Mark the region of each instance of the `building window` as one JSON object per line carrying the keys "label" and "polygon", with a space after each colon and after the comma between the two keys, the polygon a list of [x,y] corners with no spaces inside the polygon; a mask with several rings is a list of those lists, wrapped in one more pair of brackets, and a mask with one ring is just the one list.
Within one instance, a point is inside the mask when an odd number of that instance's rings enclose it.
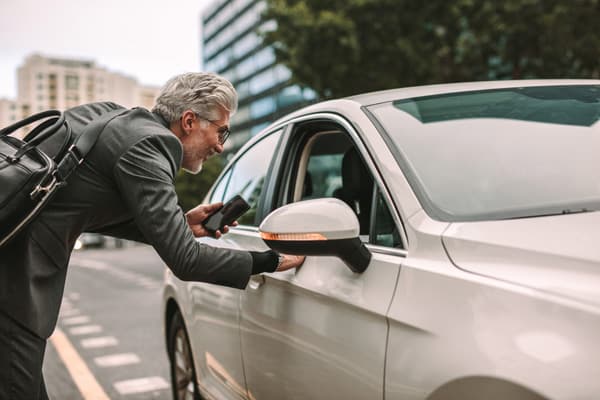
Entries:
{"label": "building window", "polygon": [[249,52],[260,45],[261,41],[257,34],[253,32],[251,32],[238,41],[233,45],[233,52],[236,58],[241,58]]}
{"label": "building window", "polygon": [[67,90],[77,90],[79,86],[79,80],[78,76],[72,75],[66,75],[65,80],[65,86]]}
{"label": "building window", "polygon": [[258,100],[250,104],[250,113],[253,119],[262,117],[266,115],[275,111],[276,109],[276,104],[275,99],[271,96],[269,96]]}
{"label": "building window", "polygon": [[269,126],[270,122],[266,122],[259,124],[252,127],[250,131],[251,136],[254,136],[259,133],[268,126]]}

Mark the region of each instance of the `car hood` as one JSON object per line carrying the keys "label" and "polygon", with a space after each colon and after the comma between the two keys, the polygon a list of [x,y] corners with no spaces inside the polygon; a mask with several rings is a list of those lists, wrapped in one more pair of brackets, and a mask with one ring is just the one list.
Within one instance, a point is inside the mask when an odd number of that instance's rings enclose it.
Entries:
{"label": "car hood", "polygon": [[496,221],[457,223],[451,224],[443,235],[442,241],[451,260],[458,268],[471,272],[538,289],[592,305],[600,308],[600,211],[575,214]]}

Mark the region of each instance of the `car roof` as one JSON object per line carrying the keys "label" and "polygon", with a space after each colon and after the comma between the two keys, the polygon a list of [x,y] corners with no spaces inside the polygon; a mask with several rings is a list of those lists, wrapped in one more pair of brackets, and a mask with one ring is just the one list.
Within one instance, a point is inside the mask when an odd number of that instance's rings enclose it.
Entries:
{"label": "car roof", "polygon": [[422,86],[418,86],[386,90],[352,96],[347,98],[348,100],[355,101],[365,106],[391,101],[409,98],[470,91],[523,87],[544,86],[583,85],[600,85],[600,80],[584,79],[554,79],[552,80],[546,79],[544,80],[505,80],[473,82],[441,84]]}
{"label": "car roof", "polygon": [[352,102],[360,106],[367,106],[397,100],[442,94],[495,89],[522,87],[545,86],[580,85],[600,85],[600,80],[588,79],[539,79],[537,80],[504,80],[440,84],[399,88],[392,89],[361,94],[333,100],[328,100],[312,104],[291,113],[277,120],[273,125],[276,125],[305,114],[320,112],[326,112],[334,108],[341,106],[345,103]]}

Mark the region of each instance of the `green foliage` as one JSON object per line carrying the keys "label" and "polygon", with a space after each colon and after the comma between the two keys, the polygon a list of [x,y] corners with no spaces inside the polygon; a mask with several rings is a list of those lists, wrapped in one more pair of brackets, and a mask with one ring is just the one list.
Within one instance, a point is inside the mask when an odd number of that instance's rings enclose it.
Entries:
{"label": "green foliage", "polygon": [[175,186],[179,199],[179,203],[183,210],[187,211],[192,208],[201,203],[210,188],[224,167],[223,162],[219,157],[212,157],[204,163],[202,171],[198,175],[193,175],[180,170],[176,178]]}
{"label": "green foliage", "polygon": [[364,92],[396,87],[445,82],[516,78],[587,78],[600,76],[600,36],[595,25],[600,17],[600,0],[436,0],[427,2],[409,0],[267,0],[268,6],[263,18],[277,21],[277,29],[265,34],[265,41],[274,46],[278,61],[290,67],[296,83],[313,88],[322,98],[339,97]]}

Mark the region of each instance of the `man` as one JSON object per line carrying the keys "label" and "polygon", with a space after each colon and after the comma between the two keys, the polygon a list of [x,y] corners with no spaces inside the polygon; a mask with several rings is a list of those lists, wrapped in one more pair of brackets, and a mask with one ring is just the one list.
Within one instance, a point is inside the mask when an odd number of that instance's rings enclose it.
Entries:
{"label": "man", "polygon": [[173,182],[179,168],[198,174],[204,161],[215,154],[221,153],[229,132],[229,118],[237,109],[237,95],[231,83],[217,75],[206,73],[189,73],[174,77],[163,87],[152,113],[143,109],[126,110],[113,103],[95,103],[77,107],[66,111],[66,118],[76,134],[80,134],[90,121],[114,110],[119,114],[108,120],[96,145],[51,202],[28,228],[0,251],[0,399],[47,399],[41,369],[46,341],[55,327],[62,296],[70,253],[78,236],[85,231],[102,233],[121,238],[138,240],[151,244],[179,279],[208,282],[243,289],[252,274],[295,268],[303,262],[303,257],[281,256],[273,252],[248,252],[209,247],[195,242],[194,237],[209,235],[200,222],[222,204],[200,205],[184,215],[178,204]]}

